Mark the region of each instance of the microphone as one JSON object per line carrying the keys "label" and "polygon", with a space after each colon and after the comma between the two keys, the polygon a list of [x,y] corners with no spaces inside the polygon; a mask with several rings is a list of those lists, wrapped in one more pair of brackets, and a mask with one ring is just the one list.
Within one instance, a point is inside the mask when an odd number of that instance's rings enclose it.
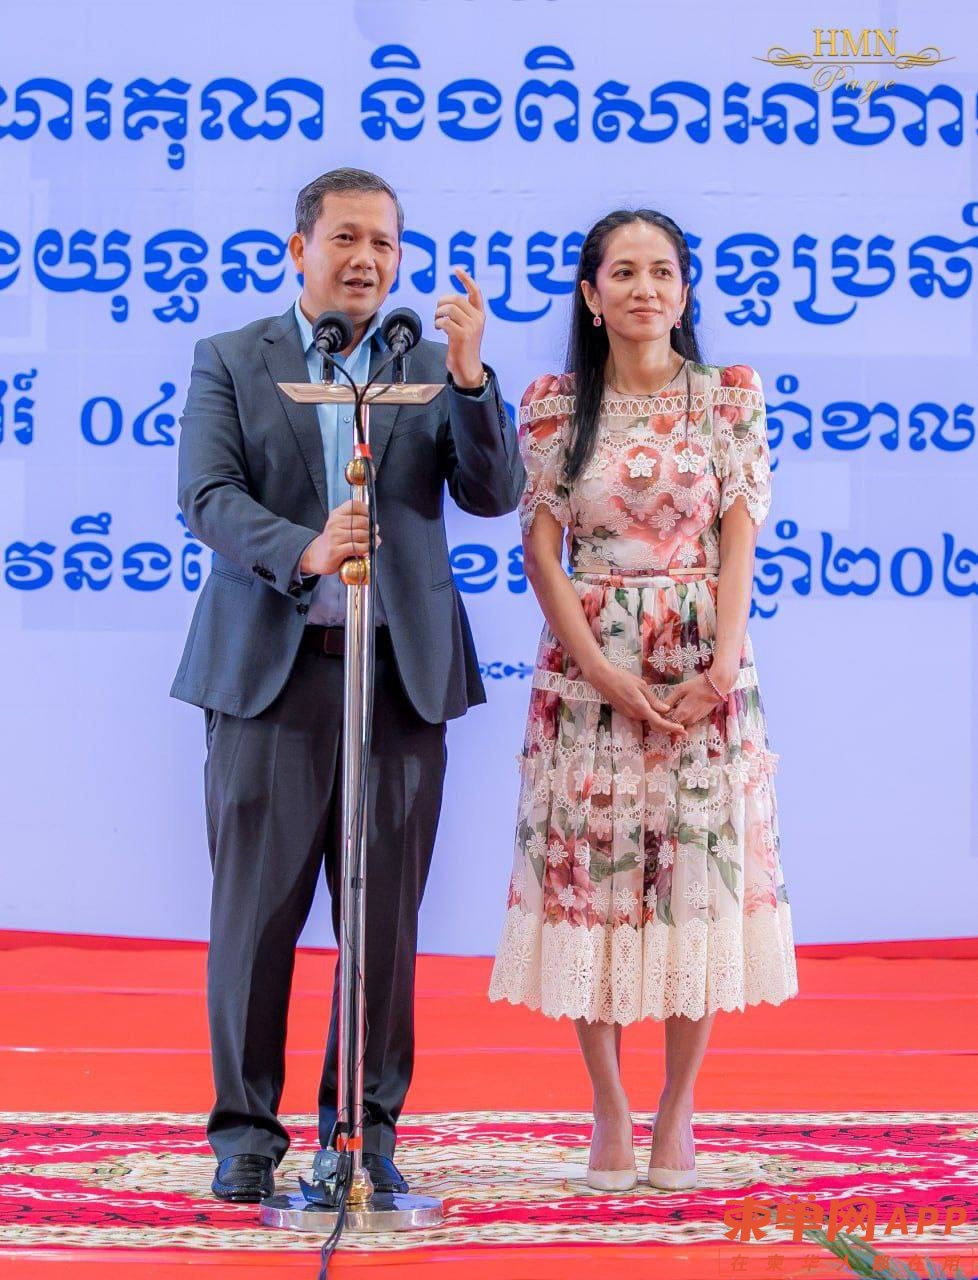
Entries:
{"label": "microphone", "polygon": [[342,350],[352,343],[354,335],[353,325],[347,314],[337,311],[325,311],[318,316],[313,325],[314,346],[321,356],[326,357]]}
{"label": "microphone", "polygon": [[409,308],[403,307],[390,312],[383,321],[381,327],[381,335],[393,355],[402,357],[417,345],[421,337],[422,322],[416,312]]}

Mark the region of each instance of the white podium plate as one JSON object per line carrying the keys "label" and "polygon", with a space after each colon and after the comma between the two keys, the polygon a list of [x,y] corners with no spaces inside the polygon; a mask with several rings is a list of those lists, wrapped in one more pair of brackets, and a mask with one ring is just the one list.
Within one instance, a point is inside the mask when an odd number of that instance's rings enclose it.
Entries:
{"label": "white podium plate", "polygon": [[[411,384],[379,383],[369,389],[364,404],[424,405],[430,402],[445,389],[443,384],[432,384],[416,383]],[[301,404],[348,404],[354,401],[354,389],[347,383],[301,383],[279,382],[278,386],[292,400]]]}

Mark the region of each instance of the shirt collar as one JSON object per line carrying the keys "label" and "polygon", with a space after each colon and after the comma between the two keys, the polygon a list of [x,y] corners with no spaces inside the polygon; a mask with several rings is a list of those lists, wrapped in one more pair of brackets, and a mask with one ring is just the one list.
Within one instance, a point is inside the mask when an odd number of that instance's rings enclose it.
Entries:
{"label": "shirt collar", "polygon": [[[308,355],[313,346],[313,331],[312,324],[307,318],[301,307],[299,298],[297,298],[294,307],[294,313],[298,327],[304,354]],[[377,312],[371,319],[360,345],[367,343],[373,343],[379,350],[384,344],[379,332],[380,326],[380,316]]]}

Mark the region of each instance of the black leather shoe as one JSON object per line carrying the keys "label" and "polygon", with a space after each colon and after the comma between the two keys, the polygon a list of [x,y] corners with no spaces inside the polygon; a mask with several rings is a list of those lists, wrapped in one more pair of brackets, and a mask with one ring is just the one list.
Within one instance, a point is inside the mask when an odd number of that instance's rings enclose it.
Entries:
{"label": "black leather shoe", "polygon": [[375,1153],[364,1153],[363,1164],[370,1176],[375,1191],[382,1192],[399,1193],[403,1194],[408,1192],[409,1188],[407,1183],[400,1173],[392,1159]]}
{"label": "black leather shoe", "polygon": [[221,1200],[239,1203],[257,1203],[273,1195],[275,1190],[274,1177],[275,1162],[272,1158],[249,1153],[224,1158],[218,1165],[212,1185],[213,1194]]}

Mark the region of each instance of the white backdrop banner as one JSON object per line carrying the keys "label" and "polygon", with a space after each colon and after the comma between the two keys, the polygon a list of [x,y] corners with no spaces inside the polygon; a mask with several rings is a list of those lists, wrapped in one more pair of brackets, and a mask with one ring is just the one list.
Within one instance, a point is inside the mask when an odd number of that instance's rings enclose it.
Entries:
{"label": "white backdrop banner", "polygon": [[[533,376],[562,368],[572,282],[583,233],[600,214],[622,205],[659,207],[684,226],[693,252],[699,328],[708,361],[755,365],[765,384],[774,474],[774,509],[759,541],[751,625],[778,771],[784,864],[799,942],[974,934],[978,892],[974,660],[978,595],[976,392],[978,13],[965,1],[912,7],[901,25],[893,3],[771,5],[610,0],[342,0],[149,4],[143,0],[7,2],[0,59],[0,682],[3,927],[194,938],[206,936],[209,883],[202,800],[203,716],[166,696],[210,556],[180,521],[175,502],[178,425],[196,339],[286,310],[300,287],[285,251],[297,189],[339,164],[375,169],[400,191],[407,215],[402,268],[393,301],[417,308],[431,337],[433,305],[459,263],[475,274],[488,303],[485,351],[513,405]],[[519,749],[541,616],[523,574],[516,516],[483,522],[449,510],[453,566],[485,667],[489,703],[451,726],[448,788],[421,936],[428,951],[490,952],[501,921],[512,849]],[[304,940],[331,941],[321,896]]]}

